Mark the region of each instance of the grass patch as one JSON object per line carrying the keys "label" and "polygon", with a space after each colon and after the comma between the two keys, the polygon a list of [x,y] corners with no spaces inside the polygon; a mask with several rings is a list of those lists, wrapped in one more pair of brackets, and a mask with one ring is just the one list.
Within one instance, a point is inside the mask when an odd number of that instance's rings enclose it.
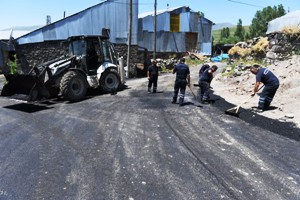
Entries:
{"label": "grass patch", "polygon": [[[238,59],[234,60],[234,62],[230,64],[228,64],[226,68],[225,67],[223,71],[222,72],[222,77],[226,77],[234,75],[235,71],[234,71],[236,66],[242,65],[245,66],[251,66],[256,63],[257,64],[258,64],[265,67],[266,63],[262,60],[264,59],[257,59],[249,60],[245,58],[241,58],[243,59]],[[231,68],[231,70],[229,71],[226,70],[229,68]]]}

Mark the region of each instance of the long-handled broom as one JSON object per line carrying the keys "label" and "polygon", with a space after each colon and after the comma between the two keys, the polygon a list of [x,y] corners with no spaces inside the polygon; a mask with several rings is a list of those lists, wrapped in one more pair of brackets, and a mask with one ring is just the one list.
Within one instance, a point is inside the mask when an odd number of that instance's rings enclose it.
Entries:
{"label": "long-handled broom", "polygon": [[245,100],[237,106],[234,107],[229,109],[225,110],[225,114],[232,115],[238,117],[239,117],[239,112],[240,114],[239,110],[241,106],[253,97],[254,96],[250,96],[249,98]]}
{"label": "long-handled broom", "polygon": [[191,92],[193,95],[195,99],[196,101],[197,99],[197,98],[195,94],[191,88],[192,87],[188,86],[189,87]]}
{"label": "long-handled broom", "polygon": [[[240,114],[239,110],[241,106],[252,98],[254,96],[251,96],[238,105],[232,108],[225,110],[225,114],[231,115],[234,116],[239,117],[239,112]],[[258,90],[257,92],[261,90],[261,88],[265,85],[262,85]]]}
{"label": "long-handled broom", "polygon": [[[190,86],[188,86],[190,90],[196,101],[197,101],[197,98],[195,94]],[[200,105],[195,105],[198,107],[203,107]]]}

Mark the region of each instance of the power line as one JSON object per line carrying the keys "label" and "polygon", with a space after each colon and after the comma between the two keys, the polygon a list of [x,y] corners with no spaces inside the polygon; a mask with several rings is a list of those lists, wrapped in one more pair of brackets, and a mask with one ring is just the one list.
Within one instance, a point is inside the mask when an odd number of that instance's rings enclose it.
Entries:
{"label": "power line", "polygon": [[262,6],[251,4],[246,3],[238,1],[230,0],[228,0],[228,1],[241,4],[250,6],[263,8],[263,6]]}

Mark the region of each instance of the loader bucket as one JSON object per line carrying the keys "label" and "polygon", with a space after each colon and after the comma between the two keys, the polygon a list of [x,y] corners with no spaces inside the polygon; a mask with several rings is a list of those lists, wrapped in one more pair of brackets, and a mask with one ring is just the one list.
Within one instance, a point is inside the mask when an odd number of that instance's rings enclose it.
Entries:
{"label": "loader bucket", "polygon": [[17,94],[21,94],[28,95],[28,97],[27,101],[32,101],[36,99],[38,96],[41,89],[42,91],[42,83],[41,85],[37,76],[28,75],[12,74],[5,74],[6,81],[8,81],[4,85],[2,89],[1,96],[11,96]]}

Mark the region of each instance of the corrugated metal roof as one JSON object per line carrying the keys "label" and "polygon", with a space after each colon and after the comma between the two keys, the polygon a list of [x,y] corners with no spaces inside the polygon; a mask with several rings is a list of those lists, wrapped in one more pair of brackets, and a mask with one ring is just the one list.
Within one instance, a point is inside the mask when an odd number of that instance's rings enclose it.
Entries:
{"label": "corrugated metal roof", "polygon": [[[170,12],[175,10],[179,8],[181,8],[184,6],[179,6],[181,7],[176,7],[164,9],[158,10],[156,11],[156,15],[158,15],[166,12]],[[147,16],[154,16],[154,11],[150,11],[146,12],[138,14],[138,18],[143,18]]]}
{"label": "corrugated metal roof", "polygon": [[[42,42],[50,40],[61,40],[66,39],[71,36],[84,35],[101,35],[102,31],[102,28],[109,28],[111,33],[110,38],[112,42],[117,43],[127,43],[129,10],[129,5],[128,0],[119,0],[115,1],[109,0],[111,1],[106,1],[86,9],[80,12],[48,25],[41,28],[16,39],[19,44]],[[138,5],[138,0],[133,0],[132,13],[133,24],[132,25],[132,44],[137,44],[137,37]]]}
{"label": "corrugated metal roof", "polygon": [[[180,6],[178,7],[174,7],[165,9],[157,10],[156,15],[160,15],[166,13],[167,13],[180,9],[186,10],[186,12],[197,13],[198,13],[191,9],[187,6]],[[149,16],[153,17],[154,15],[154,11],[147,11],[149,12],[139,13],[138,16],[139,20],[140,18],[144,18]],[[213,23],[212,21],[204,17],[203,18],[211,23]]]}

